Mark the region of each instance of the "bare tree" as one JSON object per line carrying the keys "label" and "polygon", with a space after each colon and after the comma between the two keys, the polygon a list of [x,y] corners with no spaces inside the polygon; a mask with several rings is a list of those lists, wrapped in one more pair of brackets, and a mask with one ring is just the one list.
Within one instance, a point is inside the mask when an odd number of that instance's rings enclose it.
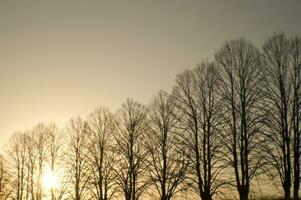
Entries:
{"label": "bare tree", "polygon": [[11,178],[7,168],[6,162],[3,156],[1,154],[0,156],[0,198],[1,200],[5,200],[9,198],[12,190],[10,184]]}
{"label": "bare tree", "polygon": [[[290,129],[290,117],[289,113],[290,111],[291,93],[292,95],[291,87],[292,83],[290,79],[289,67],[290,61],[290,45],[288,40],[283,33],[275,34],[266,41],[263,47],[264,67],[266,86],[266,106],[267,116],[266,125],[267,127],[265,133],[268,142],[266,146],[267,158],[270,162],[269,162],[276,170],[281,181],[284,192],[284,195],[286,200],[290,199],[292,166],[291,159],[291,141],[292,139]],[[274,174],[270,173],[274,178]]]}
{"label": "bare tree", "polygon": [[12,189],[16,196],[14,199],[26,199],[24,200],[33,199],[40,199],[44,198],[46,194],[44,190],[44,186],[43,181],[45,169],[49,160],[53,167],[57,157],[58,152],[59,154],[58,140],[53,138],[57,129],[54,125],[46,125],[41,123],[29,130],[22,133],[18,133],[13,136],[10,141],[10,145],[7,153],[7,157],[10,169]]}
{"label": "bare tree", "polygon": [[114,133],[115,129],[114,124],[114,118],[108,109],[100,107],[93,112],[89,115],[88,119],[88,123],[89,127],[88,130],[90,134],[89,141],[89,152],[88,157],[89,163],[92,173],[92,184],[94,187],[93,193],[97,200],[109,200],[113,198],[116,192],[115,176],[114,171],[114,165],[116,160],[112,148],[114,144]]}
{"label": "bare tree", "polygon": [[293,196],[295,200],[298,200],[300,184],[300,153],[301,147],[300,149],[301,121],[301,37],[300,37],[295,36],[291,41],[291,50],[292,60],[291,77],[293,90],[292,105],[292,111],[291,113],[292,117],[293,139],[293,147],[294,167],[294,194]]}
{"label": "bare tree", "polygon": [[199,125],[202,136],[200,141],[201,151],[202,157],[201,155],[202,168],[201,172],[203,175],[203,193],[204,199],[212,199],[215,194],[217,193],[219,188],[225,184],[224,180],[221,179],[221,176],[225,167],[223,163],[220,160],[220,153],[221,145],[220,140],[222,125],[222,110],[223,102],[220,96],[219,91],[220,86],[219,75],[218,69],[215,63],[210,63],[204,62],[197,66],[194,70],[194,88],[196,95],[196,102],[199,107]]}
{"label": "bare tree", "polygon": [[151,131],[148,138],[147,147],[150,154],[148,161],[149,171],[151,178],[151,180],[160,196],[160,200],[169,200],[179,192],[185,189],[183,182],[185,181],[188,162],[186,155],[180,151],[181,149],[179,145],[178,130],[176,126],[177,121],[175,117],[175,104],[171,96],[165,91],[160,91],[153,99],[150,108],[150,121]]}
{"label": "bare tree", "polygon": [[42,199],[44,195],[43,190],[43,178],[45,167],[46,162],[48,157],[48,141],[49,131],[48,127],[44,124],[41,123],[35,126],[34,126],[32,130],[34,135],[35,142],[34,144],[36,149],[37,155],[37,175],[36,194],[36,200],[40,200]]}
{"label": "bare tree", "polygon": [[262,161],[260,154],[261,137],[262,121],[263,115],[261,111],[261,102],[262,98],[261,85],[260,55],[259,50],[249,42],[243,39],[239,39],[232,41],[226,42],[219,51],[215,55],[216,60],[220,67],[221,79],[221,92],[225,102],[223,107],[224,113],[223,117],[225,125],[221,141],[226,149],[224,153],[224,157],[234,170],[236,186],[239,196],[241,200],[247,200],[249,196],[250,186],[252,180],[260,168]]}
{"label": "bare tree", "polygon": [[145,106],[131,99],[127,99],[127,100],[122,106],[117,115],[117,128],[116,132],[115,137],[117,143],[116,152],[117,152],[118,164],[115,169],[117,176],[117,180],[120,187],[123,191],[126,200],[138,200],[143,193],[146,188],[148,184],[144,175],[146,172],[145,161],[147,154],[145,146],[145,141],[146,135],[149,131],[149,127],[147,117],[147,112]]}
{"label": "bare tree", "polygon": [[298,199],[298,194],[300,182],[300,101],[301,71],[300,67],[301,49],[301,40],[298,36],[291,40],[287,39],[284,33],[277,33],[268,39],[263,46],[264,64],[266,87],[266,111],[268,117],[266,121],[266,137],[269,143],[266,146],[266,150],[268,154],[267,158],[276,171],[276,175],[272,170],[270,174],[274,178],[277,174],[280,179],[283,189],[285,199],[289,199],[291,195],[291,190],[292,182],[294,182],[294,199]]}
{"label": "bare tree", "polygon": [[37,152],[35,144],[35,134],[31,131],[27,131],[25,137],[25,146],[27,154],[26,164],[27,170],[27,190],[26,199],[30,198],[29,197],[29,195],[31,199],[35,199],[35,186],[36,188],[35,182],[37,182],[35,179],[35,174],[37,158]]}
{"label": "bare tree", "polygon": [[220,145],[218,140],[219,136],[221,119],[219,115],[221,106],[221,101],[217,94],[218,84],[218,75],[216,67],[213,63],[206,63],[204,62],[193,70],[188,70],[178,75],[176,80],[177,84],[174,91],[174,98],[177,103],[177,109],[179,110],[178,119],[180,123],[180,127],[184,130],[183,139],[184,144],[190,152],[188,155],[191,164],[190,169],[192,172],[192,186],[202,200],[211,200],[223,184],[220,178],[223,167],[218,161],[218,149]]}
{"label": "bare tree", "polygon": [[73,187],[71,190],[72,195],[72,199],[77,200],[83,200],[88,199],[89,195],[87,191],[88,183],[90,176],[87,170],[87,161],[86,156],[88,152],[87,147],[88,130],[88,126],[85,121],[78,117],[77,119],[71,119],[67,128],[66,128],[68,148],[68,157],[69,157],[68,161],[69,169],[71,173],[71,184]]}
{"label": "bare tree", "polygon": [[25,134],[23,133],[15,133],[10,139],[9,148],[7,154],[8,162],[10,170],[10,174],[13,174],[12,180],[13,194],[12,198],[18,200],[23,200],[25,191],[25,183],[26,163],[26,151],[24,143]]}
{"label": "bare tree", "polygon": [[57,128],[55,124],[49,124],[47,127],[48,131],[47,136],[48,137],[47,141],[48,153],[47,160],[49,164],[49,168],[52,173],[55,174],[60,181],[59,186],[59,188],[54,187],[54,186],[50,188],[51,198],[52,200],[56,200],[60,198],[64,193],[65,187],[64,181],[64,177],[61,173],[60,168],[64,167],[63,160],[62,162],[63,157],[62,152],[63,154],[64,148],[61,133],[61,131]]}

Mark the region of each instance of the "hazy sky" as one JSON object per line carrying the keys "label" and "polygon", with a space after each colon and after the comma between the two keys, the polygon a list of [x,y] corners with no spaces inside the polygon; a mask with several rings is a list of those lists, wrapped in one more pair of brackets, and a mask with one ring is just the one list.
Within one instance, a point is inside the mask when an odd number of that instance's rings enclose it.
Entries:
{"label": "hazy sky", "polygon": [[84,117],[95,108],[100,105],[106,106],[114,112],[127,97],[132,97],[143,103],[148,103],[151,97],[161,88],[169,90],[173,86],[176,74],[186,68],[193,67],[199,62],[205,59],[211,59],[216,51],[225,40],[233,39],[243,36],[260,46],[271,33],[281,30],[290,35],[301,34],[301,1],[259,0],[255,1],[221,0],[217,1],[187,0],[140,0],[132,1],[122,0],[118,1],[112,0],[103,1],[99,0],[38,0],[34,1],[24,0],[0,0],[0,146],[8,141],[8,137],[15,131],[27,129],[40,122],[54,122],[61,127],[72,117],[80,115]]}

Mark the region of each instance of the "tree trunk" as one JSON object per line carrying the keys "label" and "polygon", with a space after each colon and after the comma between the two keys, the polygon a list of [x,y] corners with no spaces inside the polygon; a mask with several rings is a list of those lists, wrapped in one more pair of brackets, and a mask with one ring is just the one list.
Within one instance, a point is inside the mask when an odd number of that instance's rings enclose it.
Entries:
{"label": "tree trunk", "polygon": [[249,194],[249,192],[247,186],[241,186],[243,187],[239,190],[239,194],[240,200],[248,200]]}
{"label": "tree trunk", "polygon": [[293,190],[294,200],[298,200],[300,183],[300,152],[299,154],[300,148],[300,142],[299,140],[300,136],[298,132],[294,138],[295,142],[294,140],[295,145],[294,150],[294,185]]}
{"label": "tree trunk", "polygon": [[291,190],[290,192],[290,186],[289,185],[285,185],[284,188],[284,200],[290,200],[290,194]]}
{"label": "tree trunk", "polygon": [[294,187],[294,200],[298,200],[299,198],[298,199],[299,187],[298,189],[295,185]]}
{"label": "tree trunk", "polygon": [[210,190],[206,189],[206,191],[204,191],[201,198],[203,199],[201,200],[212,200],[212,196],[211,195]]}
{"label": "tree trunk", "polygon": [[164,193],[162,193],[161,200],[168,200],[168,199]]}
{"label": "tree trunk", "polygon": [[131,195],[128,191],[126,194],[125,192],[125,200],[131,200]]}

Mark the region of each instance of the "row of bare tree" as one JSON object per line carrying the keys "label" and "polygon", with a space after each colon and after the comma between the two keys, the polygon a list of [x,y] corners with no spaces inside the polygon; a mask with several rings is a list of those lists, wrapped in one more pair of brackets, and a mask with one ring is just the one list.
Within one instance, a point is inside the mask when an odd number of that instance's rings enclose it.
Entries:
{"label": "row of bare tree", "polygon": [[[268,37],[261,50],[245,39],[239,39],[227,42],[217,51],[213,62],[203,62],[192,70],[187,70],[177,75],[176,84],[171,93],[161,91],[154,97],[149,105],[145,106],[131,99],[127,100],[115,114],[102,107],[98,108],[85,119],[80,118],[72,119],[64,129],[60,130],[54,125],[40,124],[27,131],[13,135],[7,148],[0,160],[0,199],[30,200],[40,200],[47,198],[54,200],[67,199],[84,200],[88,199],[107,200],[121,198],[128,200],[136,200],[148,198],[166,200],[196,195],[203,200],[210,200],[227,196],[226,188],[230,186],[237,190],[239,199],[248,200],[255,177],[265,176],[283,188],[283,197],[287,200],[291,197],[297,200],[300,186],[301,79],[301,37],[297,36],[289,39],[281,32]],[[47,169],[56,174],[58,184],[49,188],[44,187],[43,178]]]}

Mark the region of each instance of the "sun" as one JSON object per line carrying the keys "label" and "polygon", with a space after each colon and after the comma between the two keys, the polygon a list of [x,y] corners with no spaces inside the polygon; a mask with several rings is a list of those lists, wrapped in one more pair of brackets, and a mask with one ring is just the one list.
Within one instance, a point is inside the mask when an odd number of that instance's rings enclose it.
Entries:
{"label": "sun", "polygon": [[54,172],[53,173],[51,169],[47,169],[45,172],[44,176],[43,177],[43,184],[46,189],[50,189],[58,187],[57,186],[57,177]]}

